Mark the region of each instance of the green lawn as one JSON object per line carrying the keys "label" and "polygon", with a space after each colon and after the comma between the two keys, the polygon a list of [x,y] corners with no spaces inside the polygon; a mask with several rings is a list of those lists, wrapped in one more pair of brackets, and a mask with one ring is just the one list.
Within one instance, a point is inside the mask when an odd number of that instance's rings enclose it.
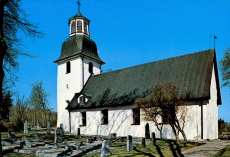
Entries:
{"label": "green lawn", "polygon": [[[162,141],[158,140],[155,146],[149,143],[145,146],[147,147],[142,147],[142,145],[138,144],[134,144],[133,147],[133,151],[127,152],[126,149],[126,143],[122,143],[110,144],[111,151],[112,155],[111,157],[121,157],[136,156],[143,157],[143,155],[147,157],[155,156],[158,157],[167,157],[176,156],[176,154],[181,154],[182,151],[189,149],[195,146],[195,145],[188,143],[181,142],[167,141]],[[85,155],[82,157],[97,157],[101,155],[99,153],[96,153],[92,154]],[[119,147],[116,149],[111,149],[114,147]]]}
{"label": "green lawn", "polygon": [[[17,138],[21,138],[23,136],[31,136],[35,133],[37,133],[39,137],[40,138],[44,140],[54,140],[54,134],[38,133],[36,131],[32,131],[28,133],[18,132],[17,132],[16,136]],[[86,141],[87,137],[88,138],[87,136],[83,136],[79,139],[77,139],[75,135],[65,135],[61,138],[63,138],[63,141],[82,141],[82,142]],[[8,132],[1,132],[2,138],[8,138]]]}
{"label": "green lawn", "polygon": [[221,156],[225,157],[229,157],[230,155],[230,145],[228,146],[227,146],[223,149],[218,152],[214,157],[221,157]]}
{"label": "green lawn", "polygon": [[[16,153],[8,153],[4,154],[4,157],[36,157],[36,155],[34,154],[30,154]],[[5,151],[4,149],[3,152]]]}
{"label": "green lawn", "polygon": [[[178,154],[180,155],[182,151],[189,149],[195,146],[194,144],[190,143],[186,143],[182,141],[177,142],[173,141],[165,141],[157,140],[156,145],[152,145],[151,143],[147,143],[145,148],[141,146],[143,145],[139,144],[134,144],[133,147],[133,151],[129,152],[126,151],[126,142],[122,142],[110,143],[112,157],[136,156],[143,157],[143,155],[147,157],[150,156],[158,156],[162,157],[162,156],[166,157],[175,156]],[[81,139],[77,139],[76,136],[72,135],[64,135],[63,138],[64,141],[81,141],[85,142],[87,137],[82,137]],[[7,151],[6,157],[35,157],[35,155],[33,154],[10,153],[8,153]],[[48,135],[44,134],[38,133],[39,137],[45,140],[53,140],[54,136],[53,134]],[[101,155],[98,153],[93,153],[95,154],[84,155],[84,157],[97,157]],[[26,136],[30,136],[34,133],[23,134],[25,133],[17,133],[17,137]],[[7,132],[3,132],[1,137],[6,138],[7,136]],[[229,152],[230,148],[228,148]],[[117,148],[115,149],[112,148]]]}

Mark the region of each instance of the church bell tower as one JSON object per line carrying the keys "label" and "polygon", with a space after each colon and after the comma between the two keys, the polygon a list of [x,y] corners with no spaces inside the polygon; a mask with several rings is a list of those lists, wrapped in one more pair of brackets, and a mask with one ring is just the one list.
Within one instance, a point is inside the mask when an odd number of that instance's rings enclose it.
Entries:
{"label": "church bell tower", "polygon": [[87,81],[91,75],[101,74],[101,65],[105,64],[100,58],[97,51],[97,47],[95,42],[90,38],[90,33],[89,28],[90,20],[83,16],[80,12],[80,4],[78,0],[78,13],[74,16],[69,19],[69,27],[70,25],[69,33],[69,37],[63,42],[60,57],[54,62],[58,64],[57,85],[57,106],[58,116],[57,127],[62,123],[65,131],[69,131],[69,113],[65,108],[67,107],[68,103],[74,96],[74,94],[80,92]]}

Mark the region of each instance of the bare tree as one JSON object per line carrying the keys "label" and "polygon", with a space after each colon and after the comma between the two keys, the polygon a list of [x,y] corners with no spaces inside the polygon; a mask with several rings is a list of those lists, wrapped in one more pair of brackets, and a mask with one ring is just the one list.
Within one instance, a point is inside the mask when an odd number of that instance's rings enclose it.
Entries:
{"label": "bare tree", "polygon": [[22,98],[18,97],[17,96],[16,104],[17,105],[13,106],[10,112],[10,120],[15,126],[15,128],[19,129],[18,131],[23,128],[23,124],[27,118],[27,114],[26,113],[28,105],[28,100],[24,97],[26,96],[22,96]]}
{"label": "bare tree", "polygon": [[185,141],[187,141],[186,134],[185,136],[184,129],[188,108],[182,104],[186,103],[185,102],[184,100],[179,99],[179,88],[176,86],[168,82],[164,81],[163,83],[158,83],[153,86],[151,90],[151,93],[147,96],[146,97],[137,99],[134,104],[135,106],[140,108],[142,112],[143,119],[147,121],[153,121],[155,124],[160,133],[161,140],[162,138],[162,130],[164,126],[164,124],[168,124],[170,125],[175,136],[177,141],[179,138],[179,133],[181,133]]}
{"label": "bare tree", "polygon": [[230,47],[228,48],[224,51],[224,55],[221,61],[220,62],[220,68],[222,76],[222,79],[224,83],[223,82],[223,86],[230,87]]}
{"label": "bare tree", "polygon": [[[17,36],[17,32],[19,29],[23,31],[27,36],[32,37],[40,37],[43,35],[38,31],[37,30],[37,26],[27,20],[25,12],[20,8],[20,4],[21,0],[0,0],[0,104],[2,107],[2,98],[3,80],[5,76],[5,71],[12,74],[12,69],[14,69],[19,66],[18,65],[17,59],[18,55],[23,54],[20,49],[20,45],[21,41]],[[3,156],[2,151],[2,146],[0,142],[0,157],[2,157]],[[0,140],[1,138],[1,132],[0,134]]]}
{"label": "bare tree", "polygon": [[41,82],[37,82],[32,85],[32,89],[30,99],[30,104],[34,110],[34,124],[35,126],[38,121],[38,114],[44,116],[40,117],[41,120],[41,118],[43,119],[43,123],[46,124],[48,111],[49,111],[48,105],[48,101],[47,99],[48,95],[45,91],[43,87],[43,84],[41,80]]}
{"label": "bare tree", "polygon": [[134,106],[135,104],[135,108],[141,108],[142,113],[143,117],[143,120],[148,121],[153,121],[155,124],[157,128],[160,133],[160,138],[162,141],[162,136],[163,124],[165,123],[161,123],[161,119],[162,111],[160,107],[155,107],[153,99],[149,98],[151,97],[148,97],[144,98],[140,98],[136,100]]}

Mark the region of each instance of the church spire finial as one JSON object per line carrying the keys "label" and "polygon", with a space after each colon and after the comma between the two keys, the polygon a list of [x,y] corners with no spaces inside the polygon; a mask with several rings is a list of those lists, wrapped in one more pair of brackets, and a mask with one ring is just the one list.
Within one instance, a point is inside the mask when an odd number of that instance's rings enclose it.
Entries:
{"label": "church spire finial", "polygon": [[80,0],[78,0],[77,5],[78,3],[78,13],[80,13],[80,7],[81,5]]}

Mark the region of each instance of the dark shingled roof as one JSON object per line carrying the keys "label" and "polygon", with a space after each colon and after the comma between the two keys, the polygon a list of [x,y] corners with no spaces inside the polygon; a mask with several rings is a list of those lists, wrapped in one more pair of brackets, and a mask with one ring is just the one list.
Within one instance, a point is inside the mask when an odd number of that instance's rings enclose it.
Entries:
{"label": "dark shingled roof", "polygon": [[83,35],[75,35],[70,37],[63,43],[62,47],[62,51],[60,57],[54,62],[57,62],[65,59],[71,57],[78,55],[82,55],[89,58],[93,59],[102,64],[104,64],[104,63],[100,58],[98,55],[96,43],[88,37],[87,37]]}
{"label": "dark shingled roof", "polygon": [[77,14],[69,19],[69,24],[70,22],[71,21],[75,19],[83,19],[83,20],[88,22],[89,25],[90,21],[90,20],[85,17],[79,12]]}
{"label": "dark shingled roof", "polygon": [[76,100],[79,95],[75,95],[71,102],[68,105],[67,109],[72,110],[70,109],[89,108],[98,107],[119,106],[131,104],[139,97],[143,97],[149,94],[152,86],[156,83],[160,83],[164,81],[170,82],[178,86],[180,91],[180,95],[182,99],[187,97],[189,93],[190,99],[198,99],[202,100],[210,98],[210,90],[212,69],[214,64],[216,70],[215,75],[216,75],[218,95],[218,104],[222,103],[221,102],[219,84],[216,62],[215,53],[213,49],[208,50],[186,55],[181,56],[158,61],[131,67],[101,74],[90,77],[88,81],[81,92],[86,96],[91,97],[87,103],[81,106]]}

